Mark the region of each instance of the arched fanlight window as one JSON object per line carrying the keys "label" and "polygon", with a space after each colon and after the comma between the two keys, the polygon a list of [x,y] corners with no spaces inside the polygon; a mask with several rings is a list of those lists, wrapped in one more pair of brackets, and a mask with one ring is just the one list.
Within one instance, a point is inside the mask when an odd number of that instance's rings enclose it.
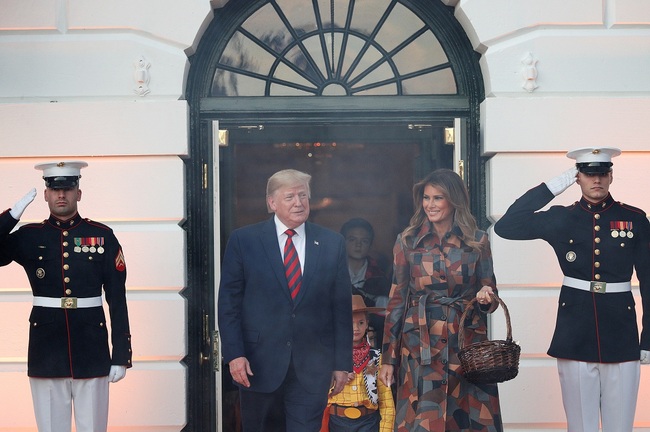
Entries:
{"label": "arched fanlight window", "polygon": [[211,96],[345,96],[368,95],[457,95],[457,86],[451,63],[434,32],[406,3],[396,0],[269,0],[250,15],[234,30],[216,65],[211,88]]}

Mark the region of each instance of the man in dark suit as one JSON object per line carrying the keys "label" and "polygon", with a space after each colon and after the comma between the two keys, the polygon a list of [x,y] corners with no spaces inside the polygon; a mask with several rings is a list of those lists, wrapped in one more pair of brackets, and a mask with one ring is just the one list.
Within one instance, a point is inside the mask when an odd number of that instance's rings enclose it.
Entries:
{"label": "man in dark suit", "polygon": [[228,363],[233,380],[239,386],[243,428],[245,432],[260,431],[315,432],[319,430],[329,391],[333,394],[340,393],[347,380],[347,371],[352,370],[351,288],[343,236],[308,221],[311,175],[294,170],[282,170],[271,176],[267,184],[267,208],[276,215],[269,220],[235,230],[229,239],[223,259],[218,305],[218,317],[224,361]]}

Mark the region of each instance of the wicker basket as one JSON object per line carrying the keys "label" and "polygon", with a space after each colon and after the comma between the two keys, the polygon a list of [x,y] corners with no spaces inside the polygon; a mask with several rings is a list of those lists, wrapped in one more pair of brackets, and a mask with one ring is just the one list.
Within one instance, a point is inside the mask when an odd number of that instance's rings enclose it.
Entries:
{"label": "wicker basket", "polygon": [[517,376],[520,353],[520,346],[512,341],[512,333],[509,312],[504,302],[497,296],[492,294],[493,301],[498,301],[505,314],[507,327],[507,340],[488,340],[471,344],[464,348],[464,325],[468,312],[472,310],[477,299],[470,301],[460,319],[459,336],[459,351],[458,355],[465,378],[469,381],[475,383],[498,383],[513,379]]}

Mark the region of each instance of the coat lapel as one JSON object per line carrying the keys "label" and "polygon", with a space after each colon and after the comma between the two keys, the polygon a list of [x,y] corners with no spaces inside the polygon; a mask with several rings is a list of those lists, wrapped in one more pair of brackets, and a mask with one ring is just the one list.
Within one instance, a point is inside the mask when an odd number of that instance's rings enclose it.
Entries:
{"label": "coat lapel", "polygon": [[301,290],[295,300],[295,303],[299,303],[300,301],[308,291],[311,281],[314,279],[320,258],[320,231],[312,224],[306,221],[305,226],[305,259]]}
{"label": "coat lapel", "polygon": [[278,243],[275,225],[273,218],[271,218],[268,222],[263,225],[261,235],[261,242],[270,264],[278,282],[276,286],[280,287],[282,293],[286,296],[288,300],[291,300],[285,273],[284,266]]}

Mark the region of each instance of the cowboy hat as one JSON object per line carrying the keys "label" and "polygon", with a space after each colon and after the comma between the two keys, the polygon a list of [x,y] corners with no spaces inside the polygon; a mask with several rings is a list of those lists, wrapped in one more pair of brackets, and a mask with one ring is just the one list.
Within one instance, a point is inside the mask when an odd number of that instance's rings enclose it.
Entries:
{"label": "cowboy hat", "polygon": [[384,312],[385,309],[380,307],[367,307],[364,301],[362,296],[358,295],[352,295],[352,312],[354,313],[359,312],[380,313]]}

